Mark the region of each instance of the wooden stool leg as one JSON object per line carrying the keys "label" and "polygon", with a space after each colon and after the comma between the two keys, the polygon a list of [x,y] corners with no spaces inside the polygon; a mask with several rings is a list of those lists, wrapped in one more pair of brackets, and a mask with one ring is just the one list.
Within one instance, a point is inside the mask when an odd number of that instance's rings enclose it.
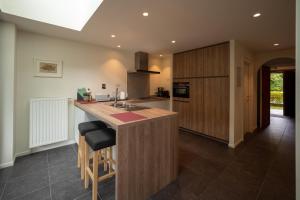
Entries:
{"label": "wooden stool leg", "polygon": [[113,172],[112,171],[112,159],[113,161],[112,154],[112,147],[109,147],[109,173]]}
{"label": "wooden stool leg", "polygon": [[105,148],[104,150],[103,148],[104,156],[104,171],[107,171],[107,148]]}
{"label": "wooden stool leg", "polygon": [[99,155],[99,151],[95,151],[97,152],[94,152],[93,159],[93,181],[92,196],[92,200],[97,200],[98,184],[98,167],[99,161],[98,163],[99,159],[98,161]]}
{"label": "wooden stool leg", "polygon": [[80,147],[81,149],[81,136],[79,135],[78,147],[77,154],[77,167],[80,168],[81,164],[81,156],[79,155],[83,152],[79,152],[81,151]]}
{"label": "wooden stool leg", "polygon": [[85,185],[85,189],[87,189],[89,184],[89,176],[88,172],[89,164],[89,146],[87,145],[85,145],[84,148],[85,161],[85,165],[84,170],[85,168],[85,174],[84,178],[85,182],[84,180],[85,184],[83,185]]}
{"label": "wooden stool leg", "polygon": [[84,180],[85,174],[85,155],[84,150],[86,145],[85,138],[84,136],[80,136],[81,138],[81,179]]}

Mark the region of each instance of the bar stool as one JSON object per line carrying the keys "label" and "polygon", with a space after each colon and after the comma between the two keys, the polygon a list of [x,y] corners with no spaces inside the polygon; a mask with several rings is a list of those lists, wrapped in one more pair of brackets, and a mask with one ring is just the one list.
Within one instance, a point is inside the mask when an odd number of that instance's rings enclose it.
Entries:
{"label": "bar stool", "polygon": [[81,179],[84,180],[84,178],[85,172],[84,174],[85,166],[85,157],[84,151],[85,141],[85,137],[86,133],[92,131],[107,128],[106,124],[104,122],[100,121],[91,121],[89,122],[84,122],[79,124],[78,127],[80,135],[79,138],[78,151],[78,155],[77,167],[80,168],[81,168]]}
{"label": "bar stool", "polygon": [[[93,180],[92,181],[92,200],[97,200],[98,182],[99,182],[104,180],[110,178],[115,175],[115,172],[112,167],[113,164],[116,164],[112,157],[112,148],[116,143],[116,131],[110,128],[105,128],[107,129],[102,129],[89,132],[86,134],[85,139],[86,143],[84,153],[85,151],[85,188],[87,189],[89,185],[89,179]],[[99,164],[103,163],[108,162],[109,166],[109,172],[102,176],[98,176],[98,168]],[[109,155],[108,160],[100,160],[100,163],[99,160],[99,155],[103,149],[108,149],[108,151]],[[90,168],[89,163],[89,147],[93,150],[93,154],[92,159],[93,160],[92,169]]]}

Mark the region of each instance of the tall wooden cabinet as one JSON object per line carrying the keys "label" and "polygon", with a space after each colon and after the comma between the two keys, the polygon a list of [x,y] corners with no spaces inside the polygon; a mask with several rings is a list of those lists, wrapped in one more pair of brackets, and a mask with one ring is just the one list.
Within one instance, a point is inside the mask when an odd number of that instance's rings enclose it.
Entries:
{"label": "tall wooden cabinet", "polygon": [[219,78],[205,78],[204,83],[204,116],[205,120],[204,127],[204,133],[210,136],[227,141],[228,140],[229,122],[229,81],[228,77],[221,77]]}
{"label": "tall wooden cabinet", "polygon": [[197,68],[197,51],[191,50],[193,51],[190,51],[178,54],[174,56],[174,60],[173,65],[174,65],[173,72],[173,77],[176,78],[187,78],[192,76]]}
{"label": "tall wooden cabinet", "polygon": [[205,48],[202,49],[203,53],[204,65],[203,63],[204,73],[204,77],[208,77],[229,76],[229,43],[225,43],[223,44],[222,44]]}
{"label": "tall wooden cabinet", "polygon": [[183,128],[191,130],[197,133],[205,134],[211,137],[219,139],[224,141],[228,141],[229,133],[229,43],[223,43],[218,45],[198,49],[175,54],[173,62],[173,76],[174,82],[189,82],[190,86],[190,98],[185,99],[181,98],[173,98],[173,110],[179,113],[179,126]]}

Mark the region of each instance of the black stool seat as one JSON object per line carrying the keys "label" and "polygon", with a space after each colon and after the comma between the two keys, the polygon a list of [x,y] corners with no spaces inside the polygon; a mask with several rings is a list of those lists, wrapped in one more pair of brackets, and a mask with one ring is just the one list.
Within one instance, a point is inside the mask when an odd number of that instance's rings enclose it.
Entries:
{"label": "black stool seat", "polygon": [[104,128],[106,129],[101,129],[89,132],[86,134],[85,139],[87,143],[94,151],[98,151],[98,150],[113,146],[116,144],[116,131],[110,128]]}
{"label": "black stool seat", "polygon": [[81,135],[81,136],[85,136],[87,132],[88,132],[100,129],[107,128],[106,124],[104,122],[100,121],[91,121],[89,122],[84,122],[79,124],[78,127],[79,131]]}

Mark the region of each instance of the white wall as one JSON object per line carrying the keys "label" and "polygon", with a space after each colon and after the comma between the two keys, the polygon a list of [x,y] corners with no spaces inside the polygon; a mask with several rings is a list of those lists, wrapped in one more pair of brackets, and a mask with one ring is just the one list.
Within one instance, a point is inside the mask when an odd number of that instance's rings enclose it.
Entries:
{"label": "white wall", "polygon": [[[19,154],[24,152],[28,152],[29,122],[29,99],[36,97],[67,97],[76,98],[76,94],[77,88],[86,87],[90,88],[94,93],[108,93],[113,94],[117,84],[120,84],[120,90],[127,90],[127,69],[133,70],[134,66],[134,55],[130,52],[117,50],[70,41],[24,32],[18,32],[17,39],[17,48],[16,63],[17,67],[16,108],[16,153]],[[34,77],[35,69],[34,62],[34,58],[38,58],[63,61],[63,78],[42,78]],[[70,105],[69,139],[74,139],[73,129],[74,107]],[[100,89],[102,83],[107,83],[107,90]]]}
{"label": "white wall", "polygon": [[269,61],[273,59],[280,58],[295,58],[295,48],[291,48],[289,49],[279,50],[264,52],[257,53],[255,56],[256,68],[256,72],[260,69],[262,65]]}
{"label": "white wall", "polygon": [[[230,43],[230,104],[229,137],[229,147],[236,147],[239,143],[243,141],[244,137],[244,125],[243,127],[244,122],[243,117],[244,119],[244,97],[243,92],[244,94],[244,88],[243,84],[244,84],[243,78],[244,72],[244,62],[246,61],[250,63],[253,69],[254,67],[254,56],[252,52],[244,46],[238,41],[231,40]],[[254,129],[253,126],[256,115],[252,115],[251,124],[252,129]],[[238,79],[240,79],[240,84],[238,84]]]}
{"label": "white wall", "polygon": [[300,0],[297,0],[297,6],[296,10],[298,11],[296,15],[296,42],[296,91],[296,200],[300,200],[300,116],[299,118],[300,110],[300,61],[300,11],[299,13],[300,7]]}
{"label": "white wall", "polygon": [[162,57],[161,57],[154,55],[150,55],[149,58],[149,70],[154,71],[160,71],[160,74],[151,74],[150,77],[150,95],[155,95],[155,92],[157,92],[157,88],[160,87],[164,87],[165,90],[171,90],[171,79],[172,59],[172,55],[165,55]]}
{"label": "white wall", "polygon": [[14,84],[15,76],[15,53],[16,31],[16,27],[12,24],[0,22],[0,92],[1,96],[0,101],[0,168],[9,166],[13,164],[14,156],[14,96],[14,92],[15,82]]}

